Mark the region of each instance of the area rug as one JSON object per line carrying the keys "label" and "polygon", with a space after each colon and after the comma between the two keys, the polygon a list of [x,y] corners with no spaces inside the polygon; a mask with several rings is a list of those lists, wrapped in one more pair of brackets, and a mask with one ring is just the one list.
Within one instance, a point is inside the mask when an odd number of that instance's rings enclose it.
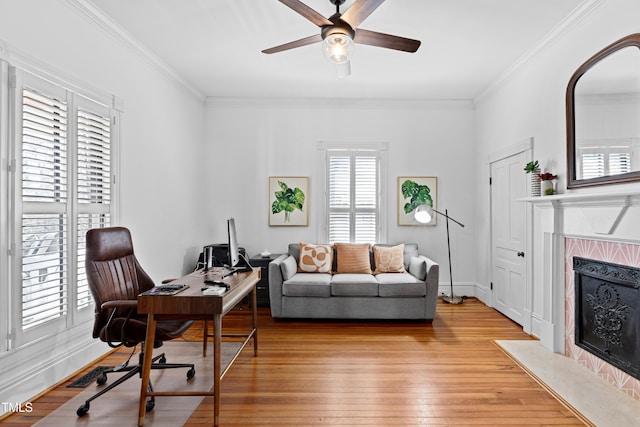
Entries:
{"label": "area rug", "polygon": [[[103,426],[133,427],[137,426],[140,389],[140,377],[134,377],[93,401],[87,415],[78,418],[76,411],[88,398],[101,388],[94,383],[89,385],[82,392],[34,425],[39,427],[82,426]],[[154,355],[164,351],[169,363],[195,363],[196,375],[192,380],[186,381],[186,369],[151,370],[151,377],[155,391],[195,390],[199,391],[213,389],[213,351],[211,342],[207,358],[202,357],[202,342],[166,342],[162,348],[155,351]],[[155,408],[145,416],[144,427],[174,427],[184,425],[194,411],[203,400],[203,396],[157,396],[155,400]],[[222,371],[240,346],[238,342],[223,342],[222,347]],[[109,374],[108,382],[114,382],[119,374]],[[136,362],[138,356],[134,355],[132,360]]]}
{"label": "area rug", "polygon": [[516,340],[496,340],[495,343],[516,363],[535,380],[539,383],[582,420],[586,425],[607,426],[626,426],[637,425],[640,415],[640,403],[600,378],[595,374],[564,355],[552,352],[542,346],[539,341],[529,340],[524,341]]}

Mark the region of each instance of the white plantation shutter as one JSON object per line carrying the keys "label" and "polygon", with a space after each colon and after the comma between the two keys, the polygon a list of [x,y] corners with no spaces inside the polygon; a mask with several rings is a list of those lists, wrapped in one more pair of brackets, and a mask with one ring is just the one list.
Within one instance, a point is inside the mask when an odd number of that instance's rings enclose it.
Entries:
{"label": "white plantation shutter", "polygon": [[616,175],[631,172],[631,157],[630,152],[619,152],[621,153],[612,152],[609,156],[609,175]]}
{"label": "white plantation shutter", "polygon": [[67,312],[68,274],[68,253],[66,244],[67,232],[68,149],[67,144],[67,103],[63,96],[51,95],[26,87],[22,91],[22,144],[21,148],[22,166],[21,188],[22,200],[22,327],[26,329],[50,320],[64,316]]}
{"label": "white plantation shutter", "polygon": [[377,152],[373,150],[329,150],[327,155],[328,163],[327,167],[328,183],[328,237],[330,243],[343,242],[374,243],[379,240],[379,157]]}
{"label": "white plantation shutter", "polygon": [[351,203],[351,160],[349,156],[339,155],[332,155],[329,158],[329,240],[332,243],[338,241],[347,243],[350,239],[350,233],[351,217],[350,213]]}
{"label": "white plantation shutter", "polygon": [[76,300],[77,308],[87,307],[91,302],[91,296],[86,277],[84,261],[85,257],[85,236],[87,231],[92,228],[102,228],[110,225],[111,193],[111,120],[109,110],[105,107],[85,101],[78,107],[77,118],[77,199],[78,203],[77,230],[77,258]]}
{"label": "white plantation shutter", "polygon": [[581,179],[586,179],[599,177],[607,175],[617,175],[631,172],[631,148],[627,146],[622,147],[608,146],[593,146],[580,149],[580,155]]}
{"label": "white plantation shutter", "polygon": [[90,319],[92,299],[87,284],[84,264],[86,231],[91,228],[109,226],[112,220],[113,176],[112,162],[114,115],[109,107],[58,85],[27,73],[17,73],[16,95],[20,110],[16,112],[19,140],[17,148],[19,169],[17,176],[16,206],[20,228],[16,230],[16,241],[20,242],[19,258],[21,290],[20,313],[17,344],[21,345],[62,327],[69,327],[85,319]]}
{"label": "white plantation shutter", "polygon": [[602,176],[605,174],[605,161],[603,153],[586,153],[582,155],[582,179],[587,179]]}

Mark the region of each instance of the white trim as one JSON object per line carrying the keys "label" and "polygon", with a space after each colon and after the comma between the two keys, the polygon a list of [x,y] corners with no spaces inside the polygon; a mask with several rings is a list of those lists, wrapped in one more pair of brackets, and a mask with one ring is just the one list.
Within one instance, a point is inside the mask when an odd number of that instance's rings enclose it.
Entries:
{"label": "white trim", "polygon": [[[10,233],[9,210],[4,207],[9,206],[9,186],[10,174],[5,172],[10,170],[9,142],[10,138],[9,133],[10,125],[9,112],[9,108],[0,108],[0,205],[3,207],[0,211],[0,283],[5,284],[10,283],[9,264],[9,239]],[[9,64],[2,59],[3,45],[0,40],[0,106],[9,106]],[[4,353],[8,347],[8,336],[9,332],[8,328],[10,317],[10,309],[0,310],[0,354]],[[0,286],[0,301],[9,301],[9,286]]]}
{"label": "white trim", "polygon": [[493,152],[489,154],[488,159],[488,163],[490,164],[495,162],[520,153],[529,150],[533,150],[534,141],[534,137],[528,137],[525,141],[507,146]]}
{"label": "white trim", "polygon": [[[491,180],[492,164],[501,160],[524,153],[527,161],[531,161],[535,141],[534,137],[530,137],[522,142],[510,145],[489,154],[488,159],[488,175]],[[523,305],[522,326],[524,332],[531,333],[532,327],[534,285],[532,277],[532,256],[527,256],[525,263],[525,288],[524,293],[526,300]],[[489,188],[489,224],[490,244],[489,248],[490,256],[489,277],[492,284],[494,280],[493,274],[494,270],[494,256],[493,249],[494,245],[493,220],[493,189]],[[531,207],[526,210],[526,215],[525,222],[526,226],[525,237],[525,253],[533,254],[533,242],[531,237],[533,232],[532,219],[532,209]],[[483,297],[487,299],[487,304],[491,307],[495,307],[495,294],[491,288],[485,286],[485,291]]]}
{"label": "white trim", "polygon": [[97,24],[132,52],[166,76],[167,76],[189,91],[191,94],[204,101],[205,95],[197,88],[192,85],[188,82],[170,66],[154,53],[147,48],[117,23],[97,7],[90,0],[67,0],[67,2],[96,24]]}
{"label": "white trim", "polygon": [[535,55],[542,50],[551,46],[605,2],[605,0],[585,0],[578,6],[562,21],[548,33],[533,47],[526,52],[487,86],[474,100],[476,104],[481,103],[485,97],[491,93]]}
{"label": "white trim", "polygon": [[386,204],[389,199],[388,194],[387,172],[388,166],[388,142],[336,142],[318,141],[316,149],[319,151],[318,172],[319,179],[315,187],[316,194],[322,195],[322,202],[317,204],[316,212],[320,226],[317,227],[317,242],[323,242],[328,240],[328,229],[327,231],[328,220],[327,216],[328,208],[327,192],[328,186],[327,163],[327,152],[330,150],[370,150],[377,151],[378,161],[378,207],[377,214],[379,227],[377,233],[379,242],[387,242],[387,214],[388,210]]}
{"label": "white trim", "polygon": [[205,107],[223,106],[230,107],[237,106],[242,108],[251,105],[266,107],[317,108],[343,108],[347,107],[368,109],[397,110],[418,110],[431,109],[440,111],[448,109],[455,110],[475,110],[475,104],[470,100],[420,100],[373,98],[272,98],[246,97],[224,97],[208,96],[205,101]]}
{"label": "white trim", "polygon": [[[91,86],[62,70],[58,69],[14,48],[9,50],[10,64],[23,72],[36,77],[39,80],[45,80],[52,84],[74,92],[84,97],[89,98],[106,106],[110,106],[121,109],[123,108],[122,102],[118,105],[115,104],[113,95]],[[0,40],[0,45],[2,44],[2,40]]]}
{"label": "white trim", "polygon": [[[11,352],[6,353],[0,356],[0,402],[25,402],[41,393],[48,387],[61,381],[105,354],[109,349],[103,342],[91,338],[92,322],[90,321],[71,329],[57,334],[49,335],[38,341]],[[6,413],[5,407],[0,407],[0,415]]]}

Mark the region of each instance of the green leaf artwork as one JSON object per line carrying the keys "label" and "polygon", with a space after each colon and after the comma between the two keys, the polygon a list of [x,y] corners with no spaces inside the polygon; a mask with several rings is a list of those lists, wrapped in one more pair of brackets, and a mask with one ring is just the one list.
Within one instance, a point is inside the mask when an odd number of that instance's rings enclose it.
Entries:
{"label": "green leaf artwork", "polygon": [[414,211],[419,205],[427,205],[433,208],[433,201],[430,194],[431,190],[427,185],[421,185],[411,180],[406,180],[401,184],[401,189],[404,199],[410,199],[410,202],[404,204],[404,212],[408,214]]}
{"label": "green leaf artwork", "polygon": [[305,199],[305,194],[301,189],[297,187],[293,189],[288,187],[286,183],[278,181],[281,191],[275,191],[275,198],[276,198],[271,207],[273,215],[284,211],[285,217],[284,222],[286,223],[290,222],[290,214],[296,209],[303,210]]}

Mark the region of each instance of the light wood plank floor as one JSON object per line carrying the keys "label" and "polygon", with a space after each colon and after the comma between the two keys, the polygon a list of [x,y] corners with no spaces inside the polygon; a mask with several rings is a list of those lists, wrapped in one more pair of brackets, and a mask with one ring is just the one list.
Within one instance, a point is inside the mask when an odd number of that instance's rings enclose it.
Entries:
{"label": "light wood plank floor", "polygon": [[[251,350],[243,352],[222,381],[221,426],[405,426],[420,425],[443,426],[529,426],[584,425],[580,420],[524,372],[494,344],[492,340],[529,339],[519,326],[475,299],[468,299],[461,306],[439,303],[434,323],[366,321],[276,321],[271,318],[268,309],[259,309],[259,356],[255,359]],[[92,368],[87,368],[33,401],[34,412],[28,414],[14,414],[4,419],[3,425],[23,426],[33,424],[76,394],[79,390],[66,388],[67,384]],[[191,427],[212,425],[213,399],[206,397],[185,425]],[[233,312],[224,318],[224,327],[227,332],[245,326],[246,309]],[[119,349],[95,365],[118,364],[127,356]],[[203,332],[198,322],[188,333],[185,339],[198,340]],[[109,403],[105,395],[100,404]]]}

